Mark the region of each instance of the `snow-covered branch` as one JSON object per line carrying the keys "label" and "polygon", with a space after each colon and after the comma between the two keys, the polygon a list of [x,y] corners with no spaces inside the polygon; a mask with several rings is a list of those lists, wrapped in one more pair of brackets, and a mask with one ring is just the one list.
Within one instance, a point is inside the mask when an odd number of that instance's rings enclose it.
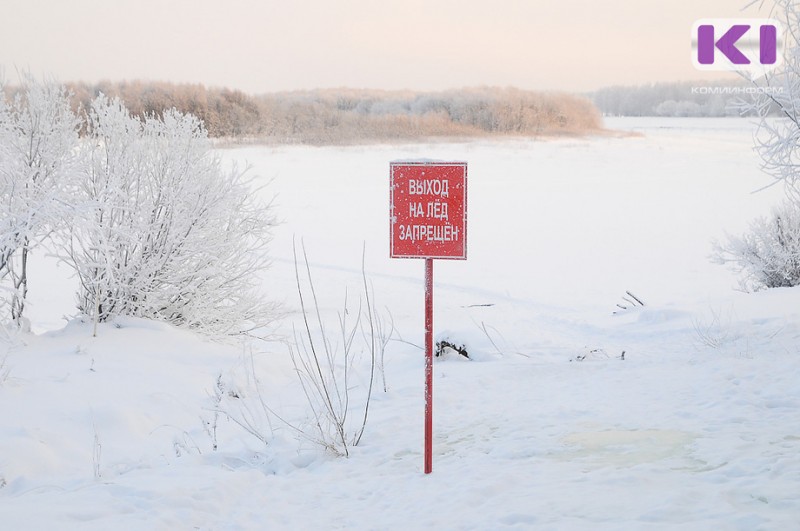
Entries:
{"label": "snow-covered branch", "polygon": [[[800,125],[800,33],[800,4],[795,0],[774,0],[773,16],[781,21],[785,27],[783,64],[771,73],[753,81],[758,88],[751,101],[741,103],[740,108],[743,112],[751,112],[759,117],[757,131],[755,137],[755,147],[762,161],[762,169],[778,183],[782,183],[791,199],[796,203],[800,203]],[[769,111],[778,108],[780,117],[771,117]]]}

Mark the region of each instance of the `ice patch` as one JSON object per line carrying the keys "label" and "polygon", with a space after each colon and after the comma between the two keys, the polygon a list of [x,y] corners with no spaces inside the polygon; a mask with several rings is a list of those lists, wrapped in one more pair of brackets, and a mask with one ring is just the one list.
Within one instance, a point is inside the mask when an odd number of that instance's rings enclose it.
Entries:
{"label": "ice patch", "polygon": [[687,447],[696,437],[687,432],[672,430],[609,430],[605,431],[585,432],[572,433],[562,438],[562,442],[570,448],[558,456],[561,460],[580,460],[588,463],[595,467],[628,467],[676,457],[689,457]]}

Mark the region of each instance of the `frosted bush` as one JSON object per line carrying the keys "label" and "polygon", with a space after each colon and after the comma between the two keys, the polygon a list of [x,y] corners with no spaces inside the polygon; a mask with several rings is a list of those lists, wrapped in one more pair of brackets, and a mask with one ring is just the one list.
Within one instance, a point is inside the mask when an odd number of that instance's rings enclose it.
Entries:
{"label": "frosted bush", "polygon": [[142,119],[132,116],[120,101],[100,96],[93,102],[88,122],[89,163],[81,180],[79,212],[64,245],[64,260],[75,269],[81,283],[77,301],[81,312],[99,323],[118,315],[152,318],[214,334],[236,334],[263,325],[271,312],[258,291],[258,273],[268,265],[265,249],[273,222],[269,206],[261,203],[245,173],[233,168],[225,168],[213,152],[205,130],[198,118],[172,110]]}
{"label": "frosted bush", "polygon": [[741,282],[744,289],[749,291],[777,287],[791,287],[800,284],[800,207],[791,201],[786,201],[774,210],[768,218],[761,217],[752,222],[747,232],[741,236],[728,236],[724,243],[715,242],[712,259],[717,263],[730,265],[736,270],[744,274]]}

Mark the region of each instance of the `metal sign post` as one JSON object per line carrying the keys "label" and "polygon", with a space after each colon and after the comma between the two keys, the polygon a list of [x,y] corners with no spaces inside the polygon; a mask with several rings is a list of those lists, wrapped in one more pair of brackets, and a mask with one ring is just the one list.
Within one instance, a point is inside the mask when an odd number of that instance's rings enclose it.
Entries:
{"label": "metal sign post", "polygon": [[424,432],[424,471],[426,475],[432,472],[432,451],[433,423],[432,419],[433,411],[433,258],[425,258],[425,265],[425,409]]}
{"label": "metal sign post", "polygon": [[466,259],[467,163],[463,162],[400,161],[390,163],[391,196],[390,207],[391,258],[425,258],[425,399],[424,470],[427,475],[432,472],[433,406],[433,259]]}

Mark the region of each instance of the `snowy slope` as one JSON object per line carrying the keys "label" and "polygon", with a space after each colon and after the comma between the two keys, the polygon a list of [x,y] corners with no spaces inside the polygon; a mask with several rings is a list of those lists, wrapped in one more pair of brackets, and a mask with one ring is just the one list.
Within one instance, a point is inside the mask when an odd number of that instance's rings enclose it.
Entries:
{"label": "snowy slope", "polygon": [[[741,230],[779,198],[779,190],[750,194],[766,182],[751,148],[751,126],[744,120],[623,120],[609,124],[644,134],[638,137],[487,141],[452,144],[350,147],[250,147],[224,151],[225,157],[251,163],[267,183],[282,222],[273,241],[274,266],[263,282],[268,297],[282,301],[287,315],[274,327],[275,342],[220,345],[157,323],[124,319],[101,327],[95,339],[87,323],[59,321],[71,311],[70,281],[63,270],[42,262],[31,281],[33,334],[7,338],[0,361],[0,529],[794,529],[800,521],[799,313],[796,288],[752,294],[736,293],[733,274],[708,262],[709,239]],[[309,417],[284,343],[298,319],[291,240],[306,244],[324,319],[333,328],[347,291],[351,307],[361,290],[361,249],[379,310],[392,316],[397,331],[385,354],[387,392],[378,387],[363,440],[348,459],[331,457],[258,406],[261,400],[294,425],[308,426]],[[467,344],[474,361],[450,357],[435,363],[434,474],[422,475],[422,262],[388,259],[388,160],[423,157],[469,161],[469,259],[465,262],[436,261],[436,334]],[[220,388],[224,407],[257,425],[268,438],[266,445],[217,412]],[[355,359],[354,402],[364,394],[366,355]],[[613,313],[627,289],[643,299],[647,306]]]}

